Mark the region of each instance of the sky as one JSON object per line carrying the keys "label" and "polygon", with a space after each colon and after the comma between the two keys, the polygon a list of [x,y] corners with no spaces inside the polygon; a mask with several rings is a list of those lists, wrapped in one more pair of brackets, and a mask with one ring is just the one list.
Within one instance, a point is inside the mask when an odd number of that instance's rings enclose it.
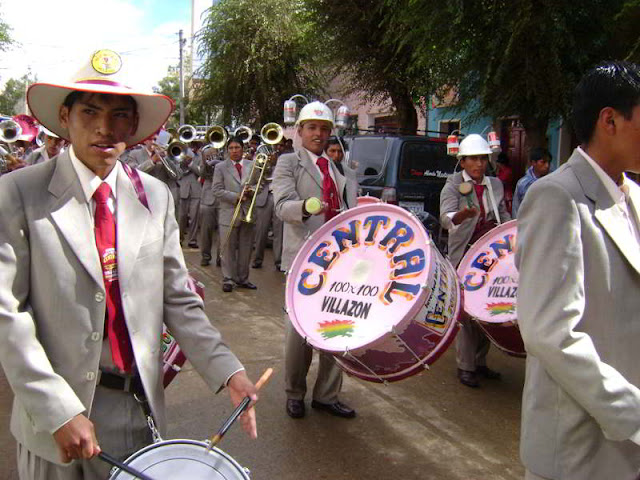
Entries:
{"label": "sky", "polygon": [[[119,52],[130,77],[129,86],[150,91],[167,73],[168,66],[177,66],[179,61],[178,31],[182,28],[189,48],[191,31],[191,0],[0,0],[0,16],[12,29],[10,34],[15,43],[7,52],[0,52],[0,88],[9,78],[19,78],[31,71],[31,78],[44,82],[69,80],[91,56],[94,51],[106,48]],[[194,0],[196,16],[196,32],[201,26],[201,15],[211,4],[213,0]]]}

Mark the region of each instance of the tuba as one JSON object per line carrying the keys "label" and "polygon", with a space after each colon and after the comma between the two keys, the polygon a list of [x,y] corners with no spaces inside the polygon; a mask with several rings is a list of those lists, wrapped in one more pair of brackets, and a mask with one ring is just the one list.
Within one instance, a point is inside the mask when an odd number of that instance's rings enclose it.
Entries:
{"label": "tuba", "polygon": [[233,134],[234,136],[239,138],[244,144],[247,144],[251,139],[253,135],[253,132],[251,128],[247,126],[238,126],[240,127],[236,128]]}
{"label": "tuba", "polygon": [[205,136],[205,143],[217,149],[223,148],[226,144],[229,136],[228,132],[224,126],[214,125],[207,130]]}
{"label": "tuba", "polygon": [[178,129],[177,133],[179,141],[183,143],[187,144],[195,140],[197,136],[197,131],[195,127],[191,125],[183,125]]}

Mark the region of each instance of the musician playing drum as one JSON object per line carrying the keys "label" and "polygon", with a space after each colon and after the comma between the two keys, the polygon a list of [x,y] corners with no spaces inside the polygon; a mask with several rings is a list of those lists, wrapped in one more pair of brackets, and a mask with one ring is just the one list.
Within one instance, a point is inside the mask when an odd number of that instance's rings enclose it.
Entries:
{"label": "musician playing drum", "polygon": [[[342,210],[356,206],[357,183],[354,171],[345,167],[345,175],[341,174],[326,154],[325,148],[334,124],[333,112],[322,102],[312,102],[303,107],[298,118],[297,131],[302,141],[302,148],[296,152],[282,155],[279,159],[274,172],[273,187],[276,213],[284,223],[282,266],[285,270],[289,269],[305,238]],[[296,331],[285,314],[286,333],[285,346],[285,376],[287,400],[286,411],[293,418],[302,418],[305,414],[306,378],[312,357],[312,349]],[[313,393],[312,407],[324,410],[334,415],[347,418],[355,417],[355,411],[337,399],[342,383],[342,374],[331,355],[321,352],[318,375]],[[314,203],[319,203],[319,199],[323,201],[324,208],[311,209]]]}
{"label": "musician playing drum", "polygon": [[[449,231],[448,246],[449,259],[454,266],[458,265],[469,246],[498,224],[511,219],[505,205],[503,185],[498,178],[485,176],[485,172],[491,152],[489,145],[480,135],[470,134],[461,142],[458,157],[463,170],[449,177],[441,193],[440,204],[441,224]],[[479,387],[478,375],[492,379],[499,378],[500,374],[486,366],[486,357],[491,343],[476,322],[469,320],[464,322],[456,338],[458,376],[461,383],[470,387]]]}
{"label": "musician playing drum", "polygon": [[[106,479],[111,466],[93,457],[103,450],[122,460],[152,440],[143,411],[136,398],[146,398],[161,434],[166,428],[161,339],[163,320],[179,341],[181,348],[214,392],[226,384],[235,404],[247,395],[255,399],[255,389],[238,360],[226,346],[204,312],[202,300],[187,287],[187,271],[179,243],[178,228],[173,213],[173,200],[166,186],[148,175],[125,169],[117,159],[127,145],[135,145],[156,132],[172,111],[172,101],[163,95],[140,93],[127,87],[119,55],[109,50],[99,50],[68,84],[33,84],[28,91],[29,106],[39,121],[54,133],[71,141],[71,147],[53,160],[0,177],[0,204],[12,206],[0,213],[0,360],[14,394],[11,430],[18,443],[18,468],[20,479]],[[255,415],[251,413],[243,421],[246,431],[256,437]]]}

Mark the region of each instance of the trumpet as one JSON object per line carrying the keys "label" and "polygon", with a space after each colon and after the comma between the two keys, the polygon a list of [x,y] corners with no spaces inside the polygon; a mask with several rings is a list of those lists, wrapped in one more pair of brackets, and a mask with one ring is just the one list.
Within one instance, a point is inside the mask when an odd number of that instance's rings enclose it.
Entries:
{"label": "trumpet", "polygon": [[161,161],[167,172],[173,179],[177,179],[181,177],[183,173],[180,164],[187,156],[187,150],[188,148],[186,144],[180,141],[172,141],[166,148],[167,155],[159,155]]}
{"label": "trumpet", "polygon": [[179,141],[187,144],[196,139],[197,135],[197,131],[195,127],[191,125],[183,125],[178,129],[177,133]]}
{"label": "trumpet", "polygon": [[18,140],[22,132],[22,128],[19,123],[14,120],[9,119],[4,121],[0,122],[0,141],[6,143],[12,143]]}
{"label": "trumpet", "polygon": [[205,136],[205,143],[208,144],[217,149],[223,148],[226,144],[229,136],[228,132],[225,127],[216,125],[214,125],[207,130]]}
{"label": "trumpet", "polygon": [[234,136],[239,138],[244,144],[248,143],[251,139],[253,135],[253,132],[251,128],[247,126],[238,126],[233,133]]}

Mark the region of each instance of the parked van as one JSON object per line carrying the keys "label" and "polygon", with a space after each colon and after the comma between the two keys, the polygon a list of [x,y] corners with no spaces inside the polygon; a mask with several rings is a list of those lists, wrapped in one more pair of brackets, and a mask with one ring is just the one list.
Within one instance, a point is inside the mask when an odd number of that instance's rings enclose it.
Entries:
{"label": "parked van", "polygon": [[362,195],[370,195],[405,208],[421,216],[426,212],[439,219],[439,203],[440,193],[448,176],[454,173],[457,159],[446,155],[446,139],[416,136],[361,135],[344,137],[345,142],[348,146],[348,162],[356,171]]}

